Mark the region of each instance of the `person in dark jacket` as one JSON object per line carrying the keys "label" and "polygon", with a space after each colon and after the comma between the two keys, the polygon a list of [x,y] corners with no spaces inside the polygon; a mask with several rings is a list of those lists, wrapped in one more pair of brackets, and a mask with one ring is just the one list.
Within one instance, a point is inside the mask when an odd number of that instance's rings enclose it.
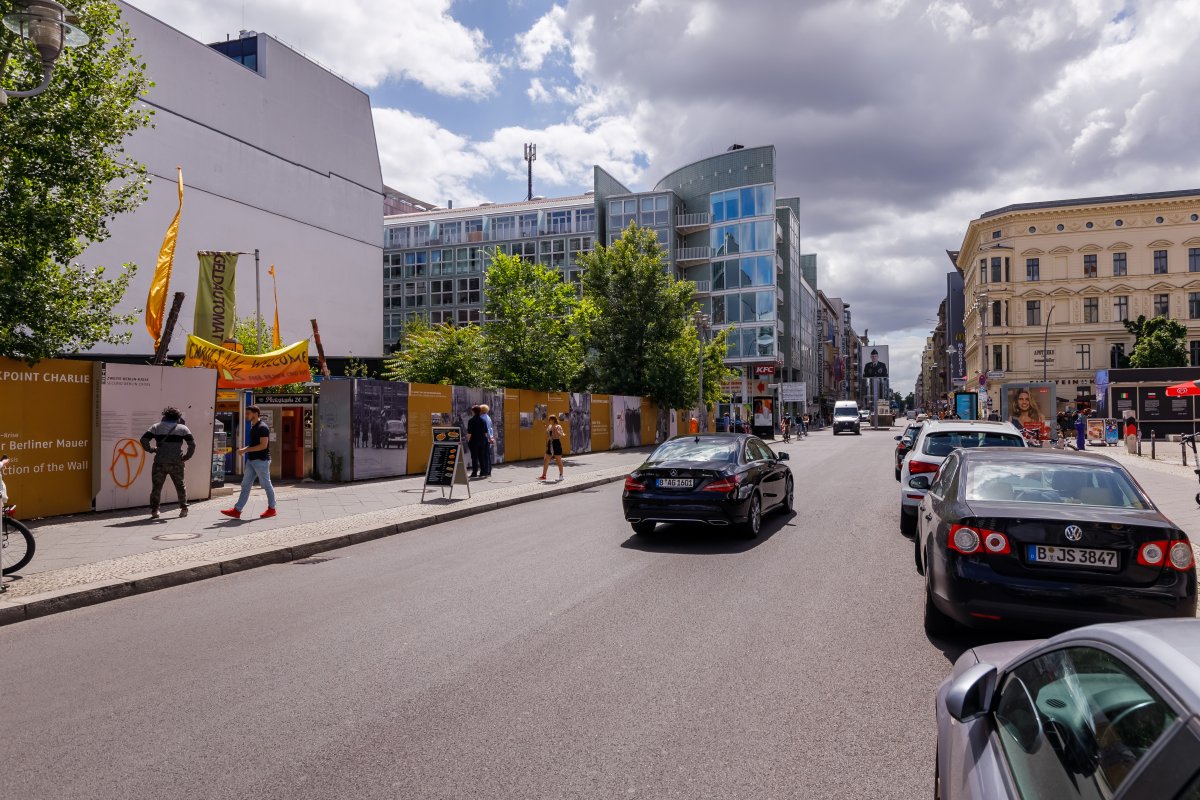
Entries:
{"label": "person in dark jacket", "polygon": [[472,407],[472,415],[468,421],[466,427],[467,444],[471,457],[472,467],[471,478],[479,477],[481,473],[485,478],[489,473],[486,458],[486,450],[489,445],[488,425],[482,414],[481,406],[476,405]]}
{"label": "person in dark jacket", "polygon": [[159,509],[162,489],[167,477],[171,479],[177,493],[180,509],[179,517],[186,517],[188,513],[186,491],[184,483],[184,463],[193,456],[196,448],[194,437],[184,423],[181,413],[174,406],[163,409],[161,421],[150,428],[141,436],[140,443],[147,452],[155,454],[151,470],[152,484],[150,497],[151,519],[160,518]]}

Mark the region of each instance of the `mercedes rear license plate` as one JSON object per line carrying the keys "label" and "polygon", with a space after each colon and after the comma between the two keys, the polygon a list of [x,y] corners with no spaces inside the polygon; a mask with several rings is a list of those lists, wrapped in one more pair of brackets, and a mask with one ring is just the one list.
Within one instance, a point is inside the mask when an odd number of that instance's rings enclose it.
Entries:
{"label": "mercedes rear license plate", "polygon": [[1114,550],[1036,545],[1027,545],[1027,560],[1031,563],[1061,566],[1074,566],[1097,569],[1115,570],[1119,568],[1118,553]]}
{"label": "mercedes rear license plate", "polygon": [[661,488],[691,488],[693,485],[693,479],[673,478],[662,478],[656,480],[656,485]]}

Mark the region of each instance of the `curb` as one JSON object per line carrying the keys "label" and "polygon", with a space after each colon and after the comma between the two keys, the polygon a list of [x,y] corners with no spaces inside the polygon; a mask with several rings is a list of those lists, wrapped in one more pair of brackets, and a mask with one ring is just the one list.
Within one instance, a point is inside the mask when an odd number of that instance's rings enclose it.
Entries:
{"label": "curb", "polygon": [[300,540],[289,544],[247,551],[222,559],[202,559],[126,577],[43,592],[10,601],[0,592],[0,626],[6,625],[114,600],[260,567],[303,559],[313,555],[542,499],[572,493],[623,480],[628,470],[617,475],[586,479],[528,494],[510,497],[464,508],[447,510],[427,516],[323,537]]}

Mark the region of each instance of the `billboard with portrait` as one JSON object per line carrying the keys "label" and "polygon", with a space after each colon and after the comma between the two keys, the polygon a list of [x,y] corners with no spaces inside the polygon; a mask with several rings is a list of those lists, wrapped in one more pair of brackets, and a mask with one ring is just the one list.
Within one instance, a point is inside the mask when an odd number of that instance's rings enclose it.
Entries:
{"label": "billboard with portrait", "polygon": [[1010,421],[1019,428],[1034,432],[1042,440],[1049,440],[1056,413],[1056,391],[1054,383],[1044,382],[1035,383],[1016,383],[1004,384],[1001,388],[1001,418]]}
{"label": "billboard with portrait", "polygon": [[882,378],[886,379],[890,377],[889,368],[888,345],[866,345],[861,347],[860,360],[861,377],[866,378]]}

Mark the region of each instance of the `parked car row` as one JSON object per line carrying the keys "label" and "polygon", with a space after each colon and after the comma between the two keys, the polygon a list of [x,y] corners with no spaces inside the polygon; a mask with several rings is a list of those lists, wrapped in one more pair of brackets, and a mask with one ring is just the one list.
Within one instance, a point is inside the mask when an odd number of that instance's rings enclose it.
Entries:
{"label": "parked car row", "polygon": [[1030,448],[1014,428],[999,423],[926,420],[901,455],[901,531],[912,538],[915,570],[924,578],[924,627],[932,637],[946,637],[959,625],[977,627],[1011,623],[1080,626],[1046,640],[992,643],[965,651],[936,695],[935,798],[1161,798],[1200,800],[1200,620],[1196,619],[1196,572],[1191,542],[1180,528],[1163,515],[1132,475],[1115,460],[1096,454]]}

